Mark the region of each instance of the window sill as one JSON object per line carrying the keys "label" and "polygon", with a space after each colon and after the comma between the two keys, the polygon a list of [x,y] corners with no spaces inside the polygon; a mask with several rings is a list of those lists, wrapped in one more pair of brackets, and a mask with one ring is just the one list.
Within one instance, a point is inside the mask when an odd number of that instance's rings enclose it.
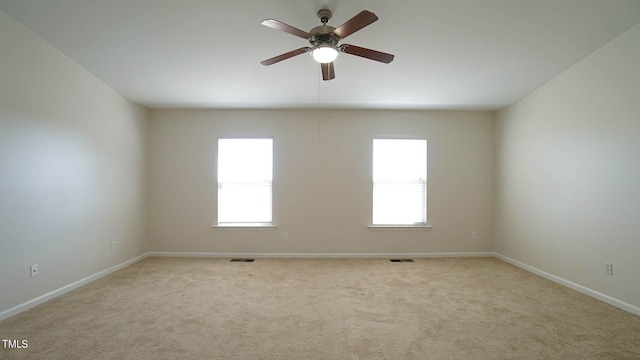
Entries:
{"label": "window sill", "polygon": [[277,228],[277,225],[272,223],[239,223],[237,224],[216,224],[212,225],[212,228],[222,230],[233,229],[240,230],[244,229],[251,230],[273,230]]}
{"label": "window sill", "polygon": [[421,225],[374,225],[372,224],[367,227],[374,230],[380,229],[384,230],[385,229],[397,229],[422,230],[427,230],[432,229],[432,225],[431,224]]}

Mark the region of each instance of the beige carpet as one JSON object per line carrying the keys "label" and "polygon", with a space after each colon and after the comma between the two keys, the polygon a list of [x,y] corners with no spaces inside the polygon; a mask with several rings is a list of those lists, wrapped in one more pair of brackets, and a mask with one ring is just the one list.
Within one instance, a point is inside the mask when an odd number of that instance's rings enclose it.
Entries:
{"label": "beige carpet", "polygon": [[393,263],[383,259],[258,259],[252,263],[233,263],[226,259],[194,259],[150,258],[0,323],[1,339],[28,339],[28,349],[0,349],[1,359],[640,359],[640,318],[492,258],[416,259],[414,263]]}

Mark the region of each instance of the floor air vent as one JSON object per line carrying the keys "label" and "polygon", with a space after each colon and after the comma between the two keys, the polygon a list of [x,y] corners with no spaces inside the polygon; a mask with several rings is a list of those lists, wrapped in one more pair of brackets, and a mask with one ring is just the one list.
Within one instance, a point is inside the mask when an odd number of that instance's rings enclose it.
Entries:
{"label": "floor air vent", "polygon": [[232,259],[231,258],[230,262],[254,262],[255,259],[236,258]]}
{"label": "floor air vent", "polygon": [[414,262],[414,260],[412,259],[390,259],[391,262]]}

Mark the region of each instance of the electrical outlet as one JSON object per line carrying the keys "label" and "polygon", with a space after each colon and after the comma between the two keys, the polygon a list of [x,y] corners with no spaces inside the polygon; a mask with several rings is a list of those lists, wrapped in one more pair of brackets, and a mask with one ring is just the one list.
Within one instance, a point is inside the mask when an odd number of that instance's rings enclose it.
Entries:
{"label": "electrical outlet", "polygon": [[613,275],[613,268],[611,263],[605,263],[604,266],[604,271],[606,275]]}
{"label": "electrical outlet", "polygon": [[478,236],[477,232],[472,232],[472,240],[477,240]]}
{"label": "electrical outlet", "polygon": [[113,241],[111,243],[111,251],[115,251],[116,249],[116,243],[117,242]]}
{"label": "electrical outlet", "polygon": [[282,239],[284,240],[288,240],[288,234],[287,232],[283,232],[282,235]]}
{"label": "electrical outlet", "polygon": [[30,266],[30,277],[34,277],[38,276],[39,271],[38,268],[38,264],[34,264]]}

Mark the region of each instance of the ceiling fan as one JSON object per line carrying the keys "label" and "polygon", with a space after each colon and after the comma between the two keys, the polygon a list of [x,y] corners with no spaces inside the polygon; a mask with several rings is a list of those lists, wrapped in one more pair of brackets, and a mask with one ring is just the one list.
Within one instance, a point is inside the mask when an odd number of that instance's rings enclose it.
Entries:
{"label": "ceiling fan", "polygon": [[333,15],[329,9],[320,9],[317,15],[323,25],[314,28],[307,32],[291,26],[274,19],[268,19],[261,22],[262,25],[294,35],[308,40],[312,46],[299,48],[260,62],[263,65],[268,66],[304,53],[310,52],[313,58],[321,64],[323,80],[327,81],[335,78],[333,62],[341,52],[389,64],[394,59],[394,55],[349,44],[337,45],[341,40],[378,20],[377,16],[372,12],[364,10],[337,28],[326,25]]}

